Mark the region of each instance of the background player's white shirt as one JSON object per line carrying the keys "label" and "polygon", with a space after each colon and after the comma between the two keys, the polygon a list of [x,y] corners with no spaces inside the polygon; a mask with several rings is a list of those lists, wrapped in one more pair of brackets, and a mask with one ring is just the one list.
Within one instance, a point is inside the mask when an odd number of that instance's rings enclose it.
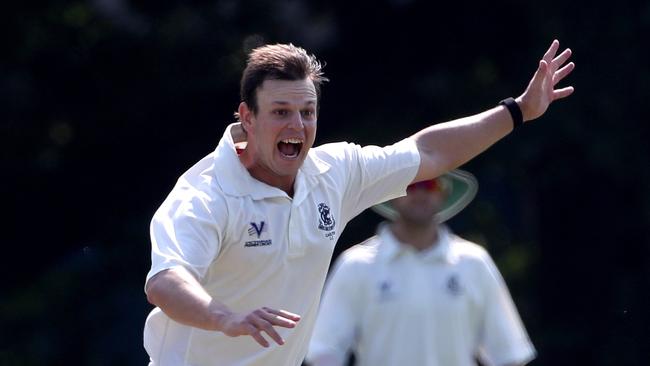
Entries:
{"label": "background player's white shirt", "polygon": [[405,188],[415,176],[419,165],[419,155],[414,142],[409,140],[383,148],[372,146],[366,147],[345,143],[329,144],[313,148],[297,174],[293,199],[281,190],[254,179],[238,160],[229,126],[216,150],[186,172],[155,214],[151,224],[152,266],[146,280],[162,270],[177,267],[185,268],[197,277],[209,294],[236,312],[247,312],[263,306],[286,310],[301,315],[302,319],[294,329],[276,328],[286,342],[282,347],[271,342],[270,348],[263,348],[250,337],[229,337],[220,332],[208,331],[182,325],[172,320],[156,307],[147,318],[144,334],[145,347],[154,364],[162,366],[193,365],[299,365],[306,353],[316,315],[322,289],[335,243],[349,220],[372,205],[405,194]]}
{"label": "background player's white shirt", "polygon": [[523,326],[503,279],[488,253],[481,247],[451,234],[445,227],[441,227],[438,244],[428,251],[420,254],[412,248],[399,243],[387,226],[381,225],[378,235],[361,244],[348,249],[337,261],[326,285],[307,360],[327,356],[343,365],[350,349],[354,350],[358,366],[405,365],[432,366],[475,366],[474,357],[479,356],[485,365],[500,365],[525,363],[533,359],[536,353]]}

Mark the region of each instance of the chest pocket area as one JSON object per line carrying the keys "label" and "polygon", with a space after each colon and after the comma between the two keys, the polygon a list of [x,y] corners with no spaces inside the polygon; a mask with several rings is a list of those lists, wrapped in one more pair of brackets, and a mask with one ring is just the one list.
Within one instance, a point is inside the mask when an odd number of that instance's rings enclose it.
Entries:
{"label": "chest pocket area", "polygon": [[332,200],[324,196],[321,198],[317,195],[306,198],[301,204],[292,207],[289,219],[288,232],[288,247],[290,256],[299,256],[308,254],[322,256],[331,256],[336,243],[344,226],[340,220],[339,203]]}
{"label": "chest pocket area", "polygon": [[276,263],[283,263],[279,260],[286,252],[286,227],[291,205],[288,200],[274,199],[269,199],[261,202],[246,201],[235,207],[230,207],[229,226],[228,231],[230,235],[222,246],[219,267],[224,269],[224,272],[232,270],[238,273],[244,268],[271,268]]}
{"label": "chest pocket area", "polygon": [[437,310],[442,314],[447,314],[451,318],[461,318],[467,313],[471,300],[471,283],[468,283],[467,278],[459,273],[454,271],[449,271],[441,275],[436,283],[433,291],[437,298],[435,302]]}

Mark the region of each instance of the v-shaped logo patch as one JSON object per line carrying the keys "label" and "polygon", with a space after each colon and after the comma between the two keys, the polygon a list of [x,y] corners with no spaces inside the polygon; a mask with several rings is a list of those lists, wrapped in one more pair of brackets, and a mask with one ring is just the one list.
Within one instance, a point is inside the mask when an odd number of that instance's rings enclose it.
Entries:
{"label": "v-shaped logo patch", "polygon": [[261,221],[258,227],[258,223],[252,222],[250,224],[251,226],[248,231],[249,235],[257,234],[257,238],[260,238],[261,234],[264,230],[265,222],[263,221]]}

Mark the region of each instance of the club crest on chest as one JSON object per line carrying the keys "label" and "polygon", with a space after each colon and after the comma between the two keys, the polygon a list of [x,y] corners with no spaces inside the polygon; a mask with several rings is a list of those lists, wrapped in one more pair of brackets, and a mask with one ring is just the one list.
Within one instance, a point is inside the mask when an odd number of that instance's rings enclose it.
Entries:
{"label": "club crest on chest", "polygon": [[319,203],[317,207],[319,212],[319,222],[318,229],[326,231],[333,231],[336,222],[330,211],[330,207],[324,203]]}
{"label": "club crest on chest", "polygon": [[448,294],[452,296],[452,297],[456,297],[462,295],[464,292],[464,288],[457,274],[452,274],[447,278],[445,287]]}
{"label": "club crest on chest", "polygon": [[396,289],[393,283],[389,280],[381,280],[377,285],[377,291],[378,296],[377,298],[378,302],[386,302],[394,300],[397,298],[397,294]]}

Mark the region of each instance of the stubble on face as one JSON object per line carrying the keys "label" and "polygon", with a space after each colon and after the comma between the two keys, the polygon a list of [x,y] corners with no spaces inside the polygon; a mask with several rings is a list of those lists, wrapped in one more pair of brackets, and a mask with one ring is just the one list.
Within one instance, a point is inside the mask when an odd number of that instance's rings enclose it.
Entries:
{"label": "stubble on face", "polygon": [[248,134],[248,145],[242,160],[253,177],[270,185],[275,186],[288,192],[292,190],[296,175],[315,139],[316,128],[317,94],[313,83],[310,79],[292,81],[282,80],[266,80],[257,91],[258,110],[255,115],[249,110],[243,122]]}

